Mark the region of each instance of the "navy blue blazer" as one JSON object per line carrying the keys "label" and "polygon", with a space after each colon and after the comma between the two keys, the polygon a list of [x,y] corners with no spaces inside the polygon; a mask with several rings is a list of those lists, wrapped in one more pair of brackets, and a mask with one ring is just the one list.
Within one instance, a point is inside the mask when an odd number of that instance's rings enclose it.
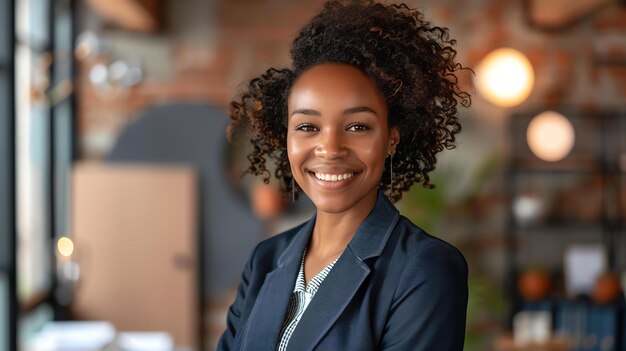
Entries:
{"label": "navy blue blazer", "polygon": [[[379,192],[375,207],[362,224],[306,309],[289,341],[288,351],[329,350],[463,350],[468,292],[467,280],[468,270],[464,257],[455,247],[426,233],[400,214],[386,196]],[[217,349],[221,351],[231,350],[276,351],[279,334],[294,287],[304,249],[307,245],[315,222],[315,217],[304,224],[262,242],[255,248],[244,270],[236,299],[228,311],[227,328],[220,340]]]}

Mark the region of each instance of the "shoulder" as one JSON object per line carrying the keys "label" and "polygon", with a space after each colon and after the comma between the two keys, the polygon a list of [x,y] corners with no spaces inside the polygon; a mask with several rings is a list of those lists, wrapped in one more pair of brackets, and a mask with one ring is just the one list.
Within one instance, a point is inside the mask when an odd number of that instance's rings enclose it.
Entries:
{"label": "shoulder", "polygon": [[289,246],[300,230],[307,222],[305,222],[295,227],[273,236],[258,243],[253,251],[250,259],[253,266],[267,266],[276,267],[278,259],[284,252],[287,247]]}
{"label": "shoulder", "polygon": [[414,224],[404,216],[401,216],[394,231],[397,236],[395,243],[395,251],[402,251],[406,263],[403,275],[405,279],[410,278],[431,280],[435,279],[466,281],[468,273],[467,263],[465,257],[456,247],[449,243],[428,233]]}

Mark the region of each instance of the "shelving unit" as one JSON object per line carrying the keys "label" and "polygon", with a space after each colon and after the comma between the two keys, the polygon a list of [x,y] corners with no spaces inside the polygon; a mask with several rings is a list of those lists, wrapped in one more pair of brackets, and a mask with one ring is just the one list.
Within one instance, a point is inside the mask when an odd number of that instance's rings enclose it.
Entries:
{"label": "shelving unit", "polygon": [[[556,162],[547,162],[540,159],[531,152],[526,140],[526,130],[531,120],[540,112],[512,115],[510,122],[510,132],[511,148],[506,180],[510,202],[506,239],[507,255],[507,276],[506,287],[511,303],[511,318],[519,309],[522,302],[518,294],[516,283],[519,272],[529,265],[540,265],[551,271],[556,278],[560,277],[562,272],[563,252],[568,245],[575,243],[602,243],[607,250],[609,268],[623,272],[626,268],[626,111],[588,111],[571,107],[554,110],[567,117],[574,127],[575,141],[573,149],[563,160]],[[565,294],[557,289],[554,297],[562,298]]]}

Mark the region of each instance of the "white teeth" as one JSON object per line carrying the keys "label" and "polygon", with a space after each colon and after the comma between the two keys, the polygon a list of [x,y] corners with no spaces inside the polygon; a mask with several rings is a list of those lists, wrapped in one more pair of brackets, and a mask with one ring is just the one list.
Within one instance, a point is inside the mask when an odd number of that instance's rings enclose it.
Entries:
{"label": "white teeth", "polygon": [[354,173],[336,174],[329,174],[317,173],[316,171],[315,175],[318,179],[326,181],[333,182],[344,180],[346,180],[354,176]]}

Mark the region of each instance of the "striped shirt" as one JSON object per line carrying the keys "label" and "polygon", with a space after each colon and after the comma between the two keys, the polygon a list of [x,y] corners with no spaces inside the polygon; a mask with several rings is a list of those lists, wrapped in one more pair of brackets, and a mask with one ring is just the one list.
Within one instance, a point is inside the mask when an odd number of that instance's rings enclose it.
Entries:
{"label": "striped shirt", "polygon": [[304,312],[320,286],[335,264],[338,258],[331,263],[310,280],[307,286],[304,275],[304,260],[306,253],[306,248],[305,248],[301,262],[300,268],[294,290],[291,296],[286,318],[282,326],[279,339],[280,341],[277,347],[277,351],[286,351],[288,342]]}

